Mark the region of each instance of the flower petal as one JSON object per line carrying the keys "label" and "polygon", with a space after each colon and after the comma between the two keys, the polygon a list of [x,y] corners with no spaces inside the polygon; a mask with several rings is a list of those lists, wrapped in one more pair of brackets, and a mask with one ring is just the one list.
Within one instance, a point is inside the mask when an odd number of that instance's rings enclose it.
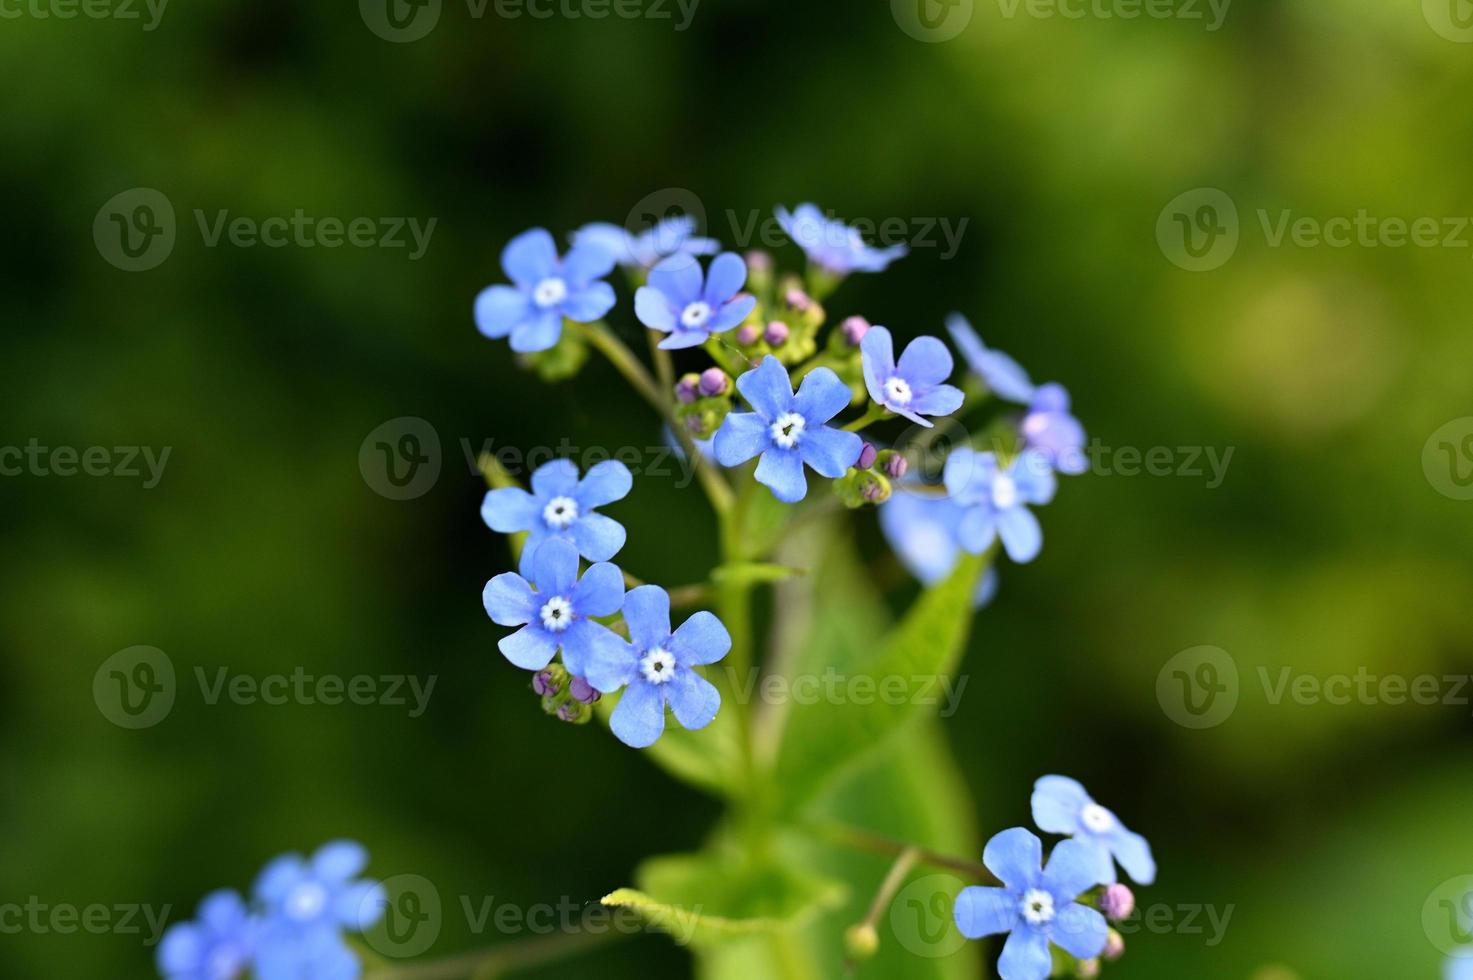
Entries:
{"label": "flower petal", "polygon": [[308,871],[307,862],[298,854],[287,854],[272,860],[257,877],[253,890],[254,897],[264,905],[271,906],[279,903],[289,891],[304,879]]}
{"label": "flower petal", "polygon": [[792,400],[792,409],[804,417],[810,429],[828,422],[836,415],[848,407],[852,399],[852,393],[847,385],[843,383],[835,372],[826,367],[820,367],[810,372],[802,381],[796,395]]}
{"label": "flower petal", "polygon": [[1006,354],[988,349],[967,321],[959,314],[952,314],[947,320],[947,326],[957,346],[961,349],[970,369],[981,378],[991,391],[1002,399],[1021,404],[1029,404],[1035,389],[1026,371]]}
{"label": "flower petal", "polygon": [[532,474],[531,481],[532,490],[536,497],[543,501],[559,496],[575,497],[579,486],[579,473],[576,465],[569,459],[554,459],[542,465]]}
{"label": "flower petal", "polygon": [[351,884],[336,895],[334,901],[334,917],[341,926],[351,932],[360,933],[372,928],[384,915],[387,904],[387,893],[380,883],[373,881],[359,881]]}
{"label": "flower petal", "polygon": [[664,295],[671,306],[681,309],[700,298],[704,278],[699,261],[691,255],[675,254],[662,260],[651,270],[648,280],[648,286]]}
{"label": "flower petal", "polygon": [[1104,917],[1099,911],[1077,903],[1069,903],[1058,912],[1049,929],[1050,940],[1078,959],[1089,959],[1100,956],[1104,950],[1108,936],[1108,926]]}
{"label": "flower petal", "polygon": [[965,446],[952,451],[947,458],[943,471],[943,482],[950,497],[963,506],[974,504],[990,497],[991,489],[998,470],[996,455],[990,452],[977,452]]}
{"label": "flower petal", "polygon": [[1132,880],[1142,885],[1150,885],[1155,882],[1157,868],[1149,845],[1143,837],[1120,826],[1114,834],[1110,835],[1107,842],[1116,859]]}
{"label": "flower petal", "polygon": [[713,448],[717,461],[723,466],[730,467],[742,464],[759,454],[771,445],[767,423],[755,413],[732,412],[727,415],[714,437]]}
{"label": "flower petal", "polygon": [[888,329],[881,326],[872,326],[861,339],[861,358],[863,375],[868,393],[874,402],[881,405],[886,405],[884,383],[896,372],[892,338]]}
{"label": "flower petal", "polygon": [[483,499],[480,515],[489,528],[500,533],[514,533],[529,530],[537,520],[541,509],[535,497],[518,487],[507,487],[490,490]]}
{"label": "flower petal", "polygon": [[938,417],[952,414],[962,407],[965,397],[961,390],[951,385],[941,384],[914,397],[908,407],[913,413]]}
{"label": "flower petal", "polygon": [[1042,545],[1042,532],[1037,518],[1025,506],[1015,506],[998,511],[995,516],[997,530],[1007,554],[1013,561],[1021,564],[1032,561],[1040,553]]}
{"label": "flower petal", "polygon": [[632,473],[624,463],[616,460],[604,460],[591,467],[578,484],[574,498],[582,512],[624,499],[632,489],[633,479]]}
{"label": "flower petal", "polygon": [[637,748],[647,747],[657,741],[663,732],[665,724],[665,705],[664,698],[657,685],[637,679],[626,688],[610,719],[610,728],[619,739],[627,745]]}
{"label": "flower petal", "polygon": [[714,257],[706,274],[703,299],[714,309],[731,300],[744,286],[747,276],[747,267],[740,256],[731,252],[726,252]]}
{"label": "flower petal", "polygon": [[604,625],[586,618],[577,618],[561,635],[562,660],[568,671],[573,675],[586,678],[589,671],[595,669],[596,665],[619,659],[624,656],[627,643]]}
{"label": "flower petal", "polygon": [[638,675],[638,654],[634,647],[622,640],[618,646],[602,642],[596,643],[584,661],[584,679],[597,690],[606,694],[612,693],[633,682]]}
{"label": "flower petal", "polygon": [[591,283],[570,293],[558,307],[564,317],[580,323],[589,323],[599,320],[613,308],[616,302],[616,296],[613,288],[609,283],[600,281]]}
{"label": "flower petal", "polygon": [[498,648],[506,659],[514,665],[527,670],[540,670],[548,665],[556,652],[558,644],[552,634],[537,625],[525,625],[517,632],[503,638],[498,643]]}
{"label": "flower petal", "polygon": [[501,257],[503,270],[512,281],[526,288],[534,287],[542,280],[557,274],[558,260],[556,244],[550,232],[542,228],[533,228],[512,239],[504,248]]}
{"label": "flower petal", "polygon": [[666,333],[672,332],[676,327],[676,315],[668,298],[661,292],[649,286],[642,286],[635,293],[635,313],[640,322],[651,329]]}
{"label": "flower petal", "polygon": [[637,650],[642,651],[667,644],[671,638],[670,601],[668,593],[663,588],[653,585],[643,585],[630,590],[624,599],[623,616],[629,630],[630,639]]}
{"label": "flower petal", "polygon": [[1042,932],[1029,928],[1019,928],[1009,935],[997,965],[1000,980],[1046,980],[1050,975],[1052,968],[1052,958],[1048,948],[1048,940]]}
{"label": "flower petal", "polygon": [[1058,908],[1075,900],[1082,894],[1097,885],[1109,883],[1100,879],[1097,854],[1103,845],[1099,841],[1087,838],[1068,838],[1055,845],[1042,876],[1042,887],[1052,895]]}
{"label": "flower petal", "polygon": [[341,883],[360,874],[367,866],[369,858],[367,850],[358,842],[342,840],[325,844],[314,853],[311,860],[313,874],[324,882]]}
{"label": "flower petal", "polygon": [[561,336],[562,326],[562,316],[555,308],[534,313],[530,318],[514,326],[510,335],[510,346],[513,351],[520,353],[532,353],[544,351],[556,346]]}
{"label": "flower petal", "polygon": [[945,578],[956,566],[961,550],[956,538],[956,529],[963,515],[962,508],[947,498],[926,496],[910,491],[903,485],[877,510],[880,526],[891,548],[916,578],[924,585],[931,585]]}
{"label": "flower petal", "polygon": [[953,911],[954,919],[960,932],[968,939],[979,939],[988,936],[1010,932],[1017,926],[1020,917],[1018,901],[1011,893],[1002,888],[973,886],[964,888],[957,896]]}
{"label": "flower petal", "polygon": [[571,286],[582,286],[607,277],[612,271],[618,258],[617,251],[595,241],[582,240],[575,243],[562,262],[562,275]]}
{"label": "flower petal", "polygon": [[803,458],[797,450],[772,447],[763,453],[754,474],[756,480],[770,488],[777,499],[786,503],[796,503],[806,496],[807,486],[803,465]]}
{"label": "flower petal", "polygon": [[[575,614],[580,617],[600,617],[613,615],[622,607],[625,597],[623,573],[619,568],[606,562],[600,562],[589,567],[578,582],[571,589],[570,598]],[[543,545],[544,550],[550,545]]]}
{"label": "flower petal", "polygon": [[825,426],[820,426],[804,432],[797,447],[803,461],[822,476],[831,479],[842,477],[857,462],[865,444],[859,434]]}
{"label": "flower petal", "polygon": [[1020,499],[1031,504],[1047,504],[1053,499],[1057,488],[1057,479],[1047,457],[1041,452],[1028,450],[1015,459],[1009,469],[1009,474],[1012,478],[1018,491]]}
{"label": "flower petal", "polygon": [[700,611],[695,613],[680,626],[670,638],[670,651],[680,665],[685,666],[710,664],[721,660],[730,650],[732,642],[729,632],[721,621],[710,611]]}
{"label": "flower petal", "polygon": [[743,373],[736,381],[736,385],[741,394],[760,416],[770,422],[783,413],[790,410],[794,401],[793,391],[787,370],[775,356],[768,355],[755,369]]}
{"label": "flower petal", "polygon": [[709,333],[721,333],[734,327],[744,322],[757,304],[757,300],[755,296],[746,295],[737,297],[721,307],[707,324],[705,329]]}
{"label": "flower petal", "polygon": [[896,371],[909,382],[913,388],[928,388],[947,381],[954,368],[954,361],[950,352],[942,341],[932,336],[921,336],[912,341],[901,354]]}
{"label": "flower petal", "polygon": [[966,508],[957,526],[957,539],[963,550],[971,554],[981,554],[994,543],[997,532],[997,526],[992,510],[983,504]]}
{"label": "flower petal", "polygon": [[1070,412],[1071,402],[1068,391],[1060,384],[1056,382],[1049,382],[1037,387],[1030,404],[1030,411],[1035,412],[1054,414],[1064,414]]}
{"label": "flower petal", "polygon": [[1047,833],[1063,835],[1073,835],[1080,832],[1079,817],[1084,807],[1093,802],[1085,788],[1077,781],[1071,778],[1057,775],[1046,775],[1036,781],[1031,801],[1033,819],[1038,828]]}
{"label": "flower petal", "polygon": [[547,596],[565,596],[572,590],[577,579],[579,557],[575,547],[569,542],[560,538],[550,538],[539,546],[533,558],[534,568],[534,582],[538,591]]}
{"label": "flower petal", "polygon": [[983,863],[1008,888],[1017,891],[1034,887],[1041,875],[1042,845],[1040,839],[1024,828],[1012,828],[1003,831],[991,838],[984,848]]}
{"label": "flower petal", "polygon": [[630,247],[630,236],[627,230],[616,224],[605,222],[593,222],[585,225],[574,232],[571,238],[575,249],[583,245],[592,245],[603,249],[613,255],[617,263],[625,265],[635,264]]}
{"label": "flower petal", "polygon": [[482,335],[492,339],[505,338],[515,326],[531,315],[532,305],[526,294],[512,286],[494,285],[482,290],[476,298],[473,311],[477,328]]}
{"label": "flower petal", "polygon": [[604,515],[592,511],[584,514],[569,527],[569,534],[582,557],[592,562],[605,562],[617,555],[626,542],[627,532],[622,524]]}
{"label": "flower petal", "polygon": [[667,685],[666,698],[677,719],[684,728],[693,731],[701,729],[709,725],[719,711],[721,700],[719,692],[710,682],[691,669],[678,669]]}
{"label": "flower petal", "polygon": [[203,968],[210,942],[204,929],[193,923],[187,922],[170,926],[164,935],[156,956],[156,964],[160,973],[170,980],[193,980]]}
{"label": "flower petal", "polygon": [[659,348],[668,350],[685,349],[699,346],[705,343],[710,334],[704,330],[693,330],[677,329],[668,337],[659,343]]}

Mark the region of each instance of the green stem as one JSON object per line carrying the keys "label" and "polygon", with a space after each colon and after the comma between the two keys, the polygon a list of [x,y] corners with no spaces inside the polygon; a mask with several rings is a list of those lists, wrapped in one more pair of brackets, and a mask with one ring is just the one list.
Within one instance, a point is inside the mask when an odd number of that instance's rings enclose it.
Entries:
{"label": "green stem", "polygon": [[[733,695],[742,689],[754,667],[754,628],[751,604],[752,591],[756,583],[751,577],[736,575],[714,575],[721,618],[732,639],[732,647],[724,661]],[[737,709],[742,757],[747,791],[740,796],[745,813],[744,827],[753,846],[754,858],[766,847],[765,819],[770,807],[769,792],[759,768],[754,747],[752,704]],[[739,564],[745,557],[746,517],[752,494],[758,486],[754,480],[747,480],[734,508],[725,514],[721,528],[722,567]]]}
{"label": "green stem", "polygon": [[660,388],[664,391],[668,392],[672,391],[675,383],[673,362],[669,351],[659,346],[659,342],[663,335],[653,330],[647,330],[646,333]]}
{"label": "green stem", "polygon": [[999,884],[994,875],[984,866],[977,862],[936,852],[865,830],[834,822],[807,825],[811,832],[832,842],[853,849],[880,854],[898,856],[912,850],[916,851],[918,861],[931,866],[951,871],[986,883]]}
{"label": "green stem", "polygon": [[861,925],[874,927],[892,901],[907,876],[922,859],[922,851],[919,847],[911,846],[905,848],[899,855],[886,876],[871,903],[866,916]]}
{"label": "green stem", "polygon": [[871,402],[865,414],[858,419],[844,426],[844,431],[851,432],[859,432],[874,422],[882,420],[889,414],[887,409],[880,405]]}
{"label": "green stem", "polygon": [[364,975],[364,980],[492,980],[508,974],[575,956],[589,949],[623,937],[623,933],[611,928],[603,933],[583,932],[543,937],[499,945],[492,949],[405,966],[371,970]]}

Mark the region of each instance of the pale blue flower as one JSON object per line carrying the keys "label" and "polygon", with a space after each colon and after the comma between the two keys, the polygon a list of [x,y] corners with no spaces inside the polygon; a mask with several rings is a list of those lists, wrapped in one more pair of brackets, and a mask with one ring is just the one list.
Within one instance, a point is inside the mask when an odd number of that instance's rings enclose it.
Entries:
{"label": "pale blue flower", "polygon": [[969,367],[999,398],[1019,404],[1028,404],[1033,397],[1035,386],[1024,369],[1007,354],[987,348],[977,333],[960,313],[953,313],[947,318],[946,325]]}
{"label": "pale blue flower", "polygon": [[939,339],[927,336],[918,337],[908,345],[896,363],[891,332],[881,325],[868,328],[861,341],[863,375],[867,389],[874,402],[925,427],[932,427],[933,423],[921,416],[946,416],[956,411],[963,405],[964,397],[960,389],[945,383],[952,373],[954,363],[951,354]]}
{"label": "pale blue flower", "polygon": [[836,276],[845,276],[852,272],[880,272],[909,251],[903,243],[878,250],[866,244],[858,231],[835,219],[827,216],[812,203],[803,203],[793,213],[780,206],[775,209],[776,218],[787,235],[802,248],[813,264]]}
{"label": "pale blue flower", "polygon": [[713,259],[708,272],[704,273],[698,260],[688,255],[677,255],[663,260],[651,271],[647,285],[637,289],[635,300],[636,316],[645,326],[668,335],[658,346],[667,349],[679,349],[701,345],[712,335],[728,331],[741,323],[756,306],[756,297],[740,293],[746,281],[747,268],[740,256],[727,251]]}
{"label": "pale blue flower", "polygon": [[[925,586],[936,585],[949,576],[961,558],[962,550],[956,531],[967,511],[949,497],[924,493],[903,482],[896,486],[891,498],[877,509],[880,527],[889,545],[909,571]],[[991,604],[997,593],[999,582],[995,564],[989,564],[978,584],[972,606],[979,609]]]}
{"label": "pale blue flower", "polygon": [[260,923],[248,910],[242,897],[236,891],[222,890],[207,896],[200,904],[194,921],[172,925],[163,936],[156,956],[159,973],[167,980],[236,980],[244,976],[254,959]]}
{"label": "pale blue flower", "polygon": [[560,258],[552,235],[545,229],[535,228],[516,237],[502,250],[502,268],[514,285],[490,285],[475,298],[474,318],[480,333],[494,340],[509,337],[512,350],[519,352],[540,352],[554,347],[560,339],[564,318],[585,324],[601,319],[616,303],[613,288],[603,280],[614,268],[615,258],[605,247],[595,244],[575,245],[565,257]]}
{"label": "pale blue flower", "polygon": [[1095,802],[1080,783],[1067,777],[1052,775],[1037,780],[1032,798],[1032,807],[1035,824],[1044,832],[1071,836],[1087,847],[1100,884],[1114,884],[1116,880],[1115,861],[1139,884],[1150,885],[1155,881],[1156,866],[1149,844],[1139,835],[1129,831],[1113,813]]}
{"label": "pale blue flower", "polygon": [[573,245],[592,244],[611,252],[619,265],[628,268],[650,269],[662,259],[674,255],[707,256],[719,251],[721,244],[714,239],[698,236],[696,219],[689,215],[678,215],[661,220],[642,233],[634,234],[623,227],[612,223],[589,223],[573,233]]}
{"label": "pale blue flower", "polygon": [[974,554],[983,553],[999,536],[1009,557],[1015,562],[1026,563],[1037,557],[1042,545],[1042,533],[1038,520],[1026,506],[1046,504],[1052,500],[1056,489],[1056,478],[1045,460],[1033,453],[1022,453],[1005,468],[1000,467],[995,454],[962,447],[953,451],[947,459],[943,473],[943,479],[948,493],[965,511],[957,527],[957,540],[963,549]]}
{"label": "pale blue flower", "polygon": [[624,526],[594,509],[625,498],[631,490],[633,477],[625,463],[610,459],[596,464],[580,479],[575,463],[561,458],[540,466],[531,477],[532,493],[517,487],[492,489],[484,496],[481,512],[484,521],[492,530],[502,533],[527,532],[519,566],[522,576],[531,577],[537,548],[549,539],[563,539],[573,543],[582,557],[591,562],[608,562],[623,548],[627,535]]}

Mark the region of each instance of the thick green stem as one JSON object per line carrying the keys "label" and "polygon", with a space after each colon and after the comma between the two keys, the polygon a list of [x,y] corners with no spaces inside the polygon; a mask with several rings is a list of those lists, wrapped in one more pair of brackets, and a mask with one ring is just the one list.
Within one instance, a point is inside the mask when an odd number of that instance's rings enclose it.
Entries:
{"label": "thick green stem", "polygon": [[884,407],[871,402],[866,413],[858,419],[844,426],[844,431],[853,432],[858,432],[875,422],[884,419],[889,413]]}

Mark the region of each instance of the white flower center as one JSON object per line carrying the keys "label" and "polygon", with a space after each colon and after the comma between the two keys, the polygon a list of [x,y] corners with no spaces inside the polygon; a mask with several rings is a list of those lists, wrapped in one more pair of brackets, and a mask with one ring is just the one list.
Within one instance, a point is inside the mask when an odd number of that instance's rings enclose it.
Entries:
{"label": "white flower center", "polygon": [[561,632],[567,629],[573,619],[573,609],[571,603],[564,597],[554,597],[542,606],[539,614],[542,623],[546,629],[555,632]]}
{"label": "white flower center", "polygon": [[696,301],[685,307],[680,316],[681,324],[688,329],[698,329],[702,327],[711,319],[713,311],[710,305],[703,301]]}
{"label": "white flower center", "polygon": [[906,405],[912,400],[913,394],[910,385],[902,378],[898,376],[893,376],[884,383],[884,390],[887,402],[902,406]]}
{"label": "white flower center", "polygon": [[1106,809],[1096,804],[1090,803],[1083,808],[1080,815],[1081,822],[1085,828],[1094,833],[1103,833],[1112,829],[1115,825],[1115,819]]}
{"label": "white flower center", "polygon": [[1020,911],[1026,921],[1035,926],[1040,926],[1048,923],[1055,917],[1055,909],[1053,897],[1047,892],[1037,889],[1031,889],[1025,895],[1021,904]]}
{"label": "white flower center", "polygon": [[550,527],[557,530],[563,530],[570,526],[579,516],[579,509],[577,503],[569,497],[559,496],[551,500],[543,510],[543,520]]}
{"label": "white flower center", "polygon": [[318,918],[325,910],[329,897],[325,888],[317,882],[306,882],[293,889],[288,895],[284,904],[286,915],[293,920],[306,922]]}
{"label": "white flower center", "polygon": [[562,302],[568,295],[567,285],[560,277],[549,277],[540,281],[533,290],[533,300],[539,307],[546,308],[554,306]]}
{"label": "white flower center", "polygon": [[655,684],[665,684],[673,678],[676,665],[673,655],[665,649],[657,647],[648,651],[640,662],[640,668],[645,680]]}
{"label": "white flower center", "polygon": [[797,444],[806,424],[804,417],[797,413],[787,412],[779,416],[770,426],[770,434],[773,441],[777,446],[786,449],[791,449]]}
{"label": "white flower center", "polygon": [[1018,501],[1018,491],[1017,486],[1013,478],[1005,474],[998,474],[995,479],[992,488],[992,502],[997,509],[1007,509],[1013,507]]}

